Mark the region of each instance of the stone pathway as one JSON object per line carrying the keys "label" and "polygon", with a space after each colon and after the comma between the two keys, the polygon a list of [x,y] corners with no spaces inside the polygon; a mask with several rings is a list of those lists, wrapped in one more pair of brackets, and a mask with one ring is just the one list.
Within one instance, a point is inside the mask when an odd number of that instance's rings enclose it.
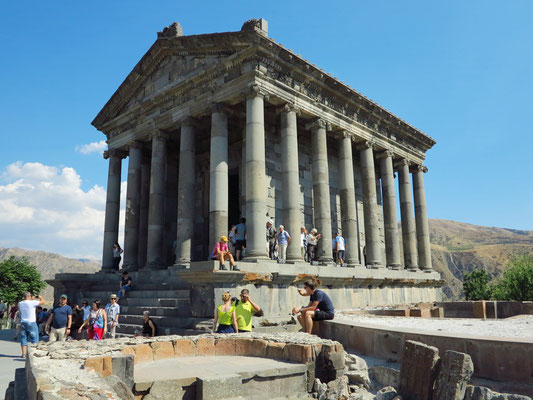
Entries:
{"label": "stone pathway", "polygon": [[13,381],[15,376],[15,369],[24,367],[25,361],[20,358],[21,350],[20,343],[12,340],[14,334],[14,330],[0,330],[0,398],[3,398],[6,390],[10,381]]}
{"label": "stone pathway", "polygon": [[292,363],[263,358],[239,356],[205,356],[201,357],[183,357],[171,359],[167,359],[135,365],[134,376],[134,380],[136,383],[178,379],[193,378],[198,376],[223,375],[247,372],[249,373],[275,369],[289,368],[297,364]]}

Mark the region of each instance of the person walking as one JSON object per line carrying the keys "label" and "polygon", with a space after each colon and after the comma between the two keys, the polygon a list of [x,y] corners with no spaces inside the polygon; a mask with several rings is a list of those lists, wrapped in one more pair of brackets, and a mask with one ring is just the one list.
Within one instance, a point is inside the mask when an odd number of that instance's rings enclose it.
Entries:
{"label": "person walking", "polygon": [[317,229],[313,228],[307,236],[308,259],[309,263],[316,261],[316,250],[318,243],[318,241],[323,237],[318,233]]}
{"label": "person walking", "polygon": [[78,330],[78,333],[81,333],[84,327],[88,325],[88,336],[89,340],[102,340],[107,332],[107,316],[105,310],[101,306],[100,300],[94,300],[91,306],[90,316],[82,325]]}
{"label": "person walking", "polygon": [[111,338],[115,340],[116,332],[116,328],[118,324],[118,320],[120,312],[120,307],[117,301],[117,295],[113,293],[110,297],[110,302],[105,307],[105,311],[107,315],[107,325],[109,329],[108,333]]}
{"label": "person walking", "polygon": [[341,233],[339,232],[338,231],[335,240],[336,245],[335,250],[337,261],[337,263],[342,267],[346,266],[345,265],[345,240]]}
{"label": "person walking", "polygon": [[301,236],[300,234],[301,242],[301,256],[303,261],[307,261],[307,230],[304,225],[301,228]]}
{"label": "person walking", "polygon": [[65,341],[70,332],[72,324],[72,316],[73,312],[71,307],[67,303],[68,298],[66,294],[62,294],[60,297],[58,306],[54,307],[46,323],[45,331],[49,336],[49,342],[61,341]]}
{"label": "person walking", "polygon": [[228,238],[225,236],[221,236],[219,242],[217,242],[210,256],[210,260],[219,260],[219,270],[227,270],[225,264],[225,260],[229,260],[230,264],[230,269],[235,271],[239,271],[236,265],[232,255],[229,250],[227,242],[228,242]]}
{"label": "person walking", "polygon": [[26,292],[24,295],[24,299],[18,303],[18,310],[20,313],[20,324],[21,346],[22,358],[26,358],[27,352],[27,344],[29,340],[33,344],[38,343],[39,339],[38,327],[36,321],[36,308],[45,302],[42,296],[38,295],[38,300],[32,298],[31,292]]}
{"label": "person walking", "polygon": [[121,255],[123,252],[123,251],[118,242],[115,242],[113,245],[113,254],[114,268],[117,272],[119,270],[119,266],[121,259]]}
{"label": "person walking", "polygon": [[276,239],[277,234],[275,229],[273,226],[273,220],[269,219],[266,224],[266,239],[267,241],[269,258],[273,260],[275,259]]}
{"label": "person walking", "polygon": [[122,277],[120,282],[120,286],[118,294],[118,299],[125,296],[126,292],[132,289],[132,281],[129,275],[128,271],[124,271],[123,273],[122,271]]}
{"label": "person walking", "polygon": [[286,253],[287,247],[291,240],[291,238],[290,234],[286,231],[285,230],[283,225],[279,225],[279,232],[277,236],[279,254],[278,255],[278,261],[281,263],[285,263],[286,259]]}
{"label": "person walking", "polygon": [[17,313],[18,309],[18,304],[16,304],[10,309],[9,314],[9,319],[10,325],[9,325],[11,329],[15,329],[15,314]]}
{"label": "person walking", "polygon": [[236,229],[235,237],[236,245],[236,255],[235,259],[238,261],[242,259],[242,254],[246,247],[246,218],[241,218],[240,223],[236,225],[235,229]]}
{"label": "person walking", "polygon": [[334,307],[332,301],[326,293],[318,289],[321,283],[320,279],[310,279],[304,283],[304,289],[298,289],[298,293],[302,296],[309,296],[310,298],[309,304],[305,307],[294,307],[292,311],[293,315],[300,314],[297,318],[304,332],[311,334],[313,326],[313,321],[330,320],[334,319]]}
{"label": "person walking", "polygon": [[215,309],[212,331],[218,333],[238,333],[239,331],[237,322],[236,318],[235,307],[232,303],[231,296],[230,292],[224,292],[222,295],[223,304],[218,306],[216,310]]}
{"label": "person walking", "polygon": [[248,332],[252,332],[252,317],[255,312],[261,312],[261,308],[255,303],[250,299],[249,293],[249,289],[243,289],[240,294],[240,300],[235,301],[235,310],[237,322],[238,330],[239,333]]}

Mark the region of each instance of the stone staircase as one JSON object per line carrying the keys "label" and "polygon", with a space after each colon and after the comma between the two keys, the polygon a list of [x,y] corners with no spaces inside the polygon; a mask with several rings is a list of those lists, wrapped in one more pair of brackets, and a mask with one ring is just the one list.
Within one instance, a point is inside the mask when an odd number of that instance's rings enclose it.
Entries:
{"label": "stone staircase", "polygon": [[[190,289],[183,285],[183,282],[175,282],[169,277],[152,277],[146,281],[142,279],[142,274],[132,273],[133,289],[126,294],[119,302],[121,309],[117,331],[117,336],[130,336],[142,329],[143,319],[142,320],[143,311],[149,311],[152,319],[157,325],[159,335],[204,333],[210,326],[210,319],[193,317],[190,302]],[[113,293],[117,293],[119,285],[119,275],[113,273],[108,279],[96,281],[92,283],[80,293],[80,297],[86,299],[90,302],[99,298],[105,306],[109,301],[109,296]]]}

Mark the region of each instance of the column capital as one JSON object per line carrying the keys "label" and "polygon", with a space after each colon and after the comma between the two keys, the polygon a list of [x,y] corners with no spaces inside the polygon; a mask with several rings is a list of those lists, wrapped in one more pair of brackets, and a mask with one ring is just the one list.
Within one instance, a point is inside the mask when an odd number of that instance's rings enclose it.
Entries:
{"label": "column capital", "polygon": [[331,124],[322,118],[318,118],[313,121],[307,124],[306,123],[305,129],[308,130],[314,130],[319,129],[321,128],[326,130],[327,131],[331,131]]}
{"label": "column capital", "polygon": [[375,149],[376,147],[376,145],[374,141],[372,140],[368,140],[366,141],[357,143],[356,145],[356,149],[358,150],[369,149],[367,148]]}
{"label": "column capital", "polygon": [[140,141],[136,140],[131,142],[130,142],[128,146],[130,150],[133,149],[142,149],[143,147],[143,143]]}
{"label": "column capital", "polygon": [[211,113],[220,113],[229,114],[231,113],[231,109],[227,104],[223,103],[212,103],[209,109]]}
{"label": "column capital", "polygon": [[160,130],[156,130],[152,132],[149,135],[150,140],[152,140],[156,138],[161,139],[165,139],[166,141],[169,137],[170,136],[166,133]]}
{"label": "column capital", "polygon": [[282,113],[295,112],[297,116],[300,116],[301,114],[301,109],[298,107],[293,103],[285,103],[285,104],[277,108],[276,110],[278,113]]}
{"label": "column capital", "polygon": [[254,98],[259,96],[268,101],[269,95],[267,92],[261,85],[257,84],[254,84],[249,87],[248,88],[245,94],[246,99],[247,98]]}
{"label": "column capital", "polygon": [[120,157],[118,158],[123,159],[127,157],[127,152],[123,150],[119,149],[108,149],[110,150],[105,150],[103,153],[103,158],[107,160],[109,158]]}
{"label": "column capital", "polygon": [[376,153],[376,158],[378,159],[390,157],[394,157],[394,153],[392,150],[389,149]]}
{"label": "column capital", "polygon": [[421,164],[415,164],[410,167],[410,172],[420,172],[424,173],[428,172],[428,168],[425,166]]}
{"label": "column capital", "polygon": [[186,117],[185,119],[180,121],[178,124],[180,128],[187,127],[198,127],[196,126],[200,123],[199,122],[196,118],[190,117]]}

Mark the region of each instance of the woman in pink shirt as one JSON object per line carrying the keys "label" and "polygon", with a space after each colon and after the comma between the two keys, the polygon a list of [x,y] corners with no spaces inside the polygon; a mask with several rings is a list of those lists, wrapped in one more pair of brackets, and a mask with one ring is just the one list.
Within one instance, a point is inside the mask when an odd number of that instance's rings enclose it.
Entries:
{"label": "woman in pink shirt", "polygon": [[219,242],[217,242],[211,254],[210,259],[215,260],[219,260],[220,264],[220,270],[226,270],[225,263],[224,265],[225,260],[229,260],[230,264],[230,269],[234,271],[239,271],[235,263],[232,255],[228,247],[228,238],[225,236],[221,236]]}

